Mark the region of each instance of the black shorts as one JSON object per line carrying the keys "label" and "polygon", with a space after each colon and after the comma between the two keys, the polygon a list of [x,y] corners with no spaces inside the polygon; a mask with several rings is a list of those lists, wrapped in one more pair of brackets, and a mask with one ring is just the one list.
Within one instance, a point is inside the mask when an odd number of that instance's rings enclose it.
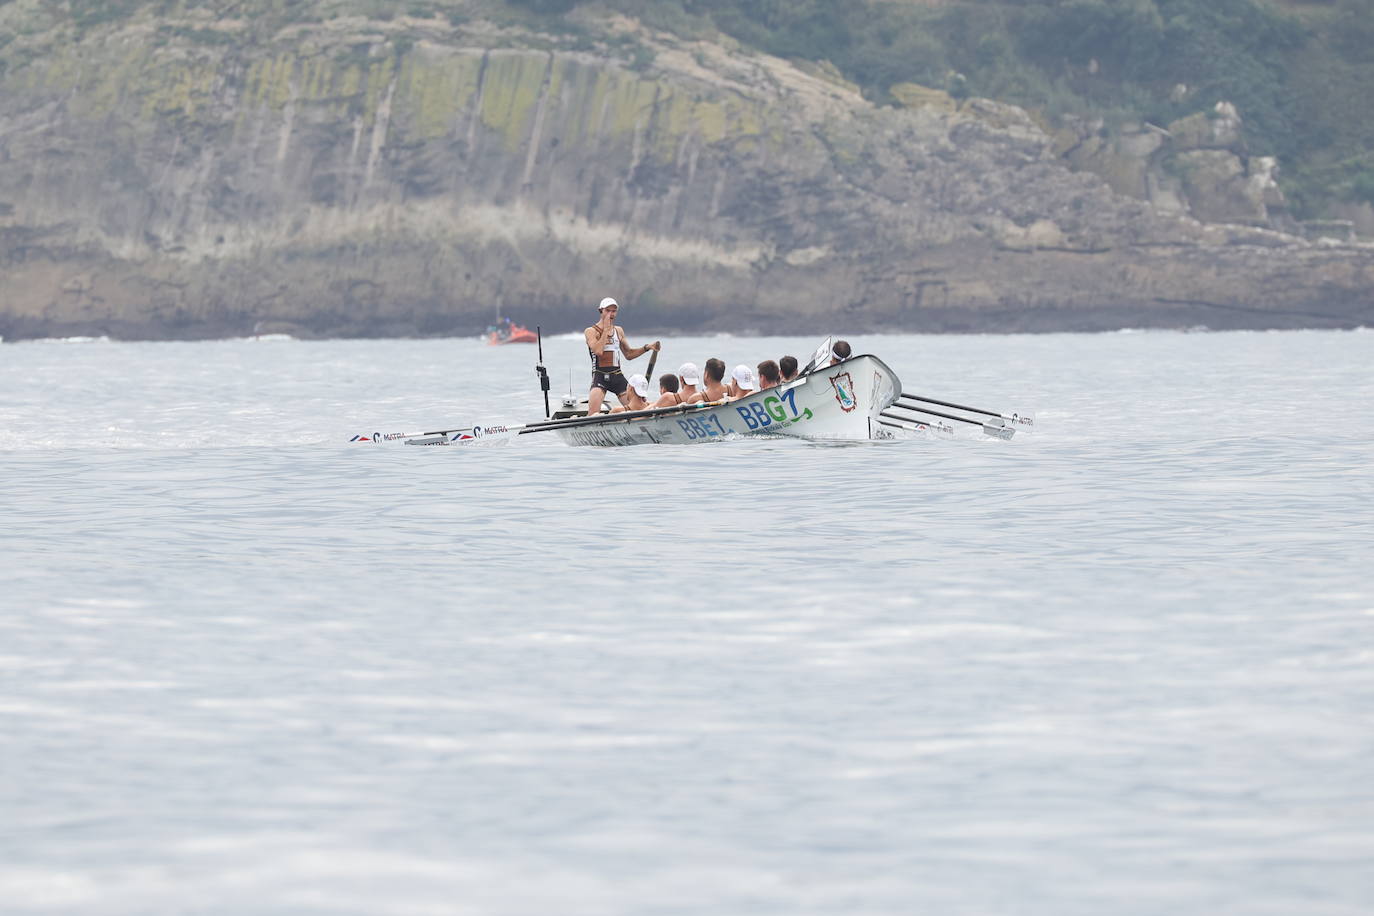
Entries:
{"label": "black shorts", "polygon": [[613,393],[619,397],[625,393],[628,387],[627,380],[619,368],[598,368],[593,370],[591,388],[601,388],[608,392]]}

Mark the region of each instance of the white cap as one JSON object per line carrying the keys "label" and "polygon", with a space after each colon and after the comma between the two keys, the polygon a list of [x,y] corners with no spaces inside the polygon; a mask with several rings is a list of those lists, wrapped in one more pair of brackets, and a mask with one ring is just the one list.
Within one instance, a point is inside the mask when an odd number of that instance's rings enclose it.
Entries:
{"label": "white cap", "polygon": [[648,399],[649,389],[647,378],[642,374],[636,374],[630,377],[629,382],[632,389],[642,398]]}
{"label": "white cap", "polygon": [[678,369],[678,374],[687,385],[696,385],[701,383],[701,376],[700,371],[694,362],[686,362]]}
{"label": "white cap", "polygon": [[618,303],[612,297],[607,297],[602,299],[598,307],[600,311],[613,306],[618,307]]}
{"label": "white cap", "polygon": [[758,390],[758,386],[755,379],[754,370],[750,367],[746,365],[739,365],[732,371],[732,379],[744,390]]}

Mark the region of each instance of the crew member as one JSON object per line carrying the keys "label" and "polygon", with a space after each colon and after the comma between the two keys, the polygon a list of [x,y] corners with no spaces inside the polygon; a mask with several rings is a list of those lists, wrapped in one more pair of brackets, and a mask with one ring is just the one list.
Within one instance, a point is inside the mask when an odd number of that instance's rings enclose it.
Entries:
{"label": "crew member", "polygon": [[789,355],[784,355],[778,362],[782,381],[787,382],[791,381],[797,377],[799,367],[799,363],[796,357]]}
{"label": "crew member", "polygon": [[728,388],[729,400],[734,401],[749,396],[758,390],[758,385],[755,379],[754,370],[747,365],[742,364],[735,367],[732,373],[732,379]]}
{"label": "crew member", "polygon": [[678,376],[670,373],[665,373],[659,377],[660,397],[651,407],[656,408],[661,408],[677,406],[684,402],[678,391],[680,386]]}
{"label": "crew member", "polygon": [[701,394],[697,386],[701,383],[701,374],[696,364],[691,362],[686,362],[679,368],[678,375],[680,385],[679,394],[683,403],[692,403],[701,399]]}
{"label": "crew member", "polygon": [[782,382],[779,364],[771,359],[758,363],[757,370],[760,390],[776,387]]}
{"label": "crew member", "polygon": [[620,398],[624,406],[614,408],[611,412],[636,411],[648,409],[649,405],[647,400],[649,392],[647,378],[642,374],[635,374],[629,378],[628,389]]}
{"label": "crew member", "polygon": [[842,340],[837,340],[832,344],[831,351],[831,366],[835,365],[850,358],[852,352],[850,344],[846,341]]}
{"label": "crew member", "polygon": [[623,329],[615,323],[618,312],[618,304],[612,297],[605,297],[599,304],[600,318],[596,324],[585,329],[584,334],[593,365],[592,381],[588,399],[588,415],[599,415],[606,392],[611,392],[624,404],[623,396],[627,388],[627,383],[621,369],[621,359],[632,360],[650,350],[658,351],[661,345],[659,340],[641,347],[633,347],[626,338]]}
{"label": "crew member", "polygon": [[702,391],[703,400],[707,402],[718,402],[728,400],[729,392],[723,382],[726,370],[726,364],[720,358],[711,358],[706,361],[704,371],[704,385]]}

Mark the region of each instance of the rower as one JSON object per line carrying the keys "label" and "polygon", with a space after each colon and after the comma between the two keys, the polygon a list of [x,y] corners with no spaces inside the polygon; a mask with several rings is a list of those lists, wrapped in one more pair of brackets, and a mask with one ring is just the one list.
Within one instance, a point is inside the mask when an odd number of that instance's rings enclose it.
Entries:
{"label": "rower", "polygon": [[635,374],[629,378],[628,389],[621,398],[622,406],[613,409],[612,412],[636,411],[648,409],[648,383],[646,377],[642,374]]}
{"label": "rower", "polygon": [[701,381],[701,373],[695,363],[686,362],[679,368],[678,375],[680,384],[679,393],[683,403],[691,403],[701,399],[701,393],[698,388]]}
{"label": "rower", "polygon": [[677,406],[683,403],[682,398],[678,393],[679,385],[678,377],[670,373],[665,373],[659,378],[660,392],[660,397],[651,407],[660,408]]}
{"label": "rower", "polygon": [[799,363],[796,357],[789,355],[785,355],[778,361],[779,365],[782,383],[791,381],[797,377],[799,367]]}
{"label": "rower", "polygon": [[728,400],[729,392],[724,383],[726,364],[720,358],[710,358],[705,362],[704,377],[704,385],[702,391],[702,399],[707,402],[718,402]]}
{"label": "rower", "polygon": [[779,364],[772,360],[766,360],[758,364],[757,368],[760,390],[776,387],[782,382]]}
{"label": "rower", "polygon": [[588,398],[588,416],[599,414],[606,392],[612,392],[624,403],[624,396],[628,386],[620,366],[621,358],[632,360],[650,350],[658,351],[661,345],[659,340],[641,347],[631,347],[621,327],[614,323],[618,314],[618,304],[612,297],[605,297],[599,305],[600,318],[596,324],[585,329],[584,335],[593,366],[592,380]]}
{"label": "rower", "polygon": [[831,351],[831,367],[850,358],[852,351],[849,343],[843,340],[837,340],[832,344]]}
{"label": "rower", "polygon": [[729,400],[736,400],[747,397],[759,389],[755,379],[754,370],[743,364],[735,367],[729,387]]}

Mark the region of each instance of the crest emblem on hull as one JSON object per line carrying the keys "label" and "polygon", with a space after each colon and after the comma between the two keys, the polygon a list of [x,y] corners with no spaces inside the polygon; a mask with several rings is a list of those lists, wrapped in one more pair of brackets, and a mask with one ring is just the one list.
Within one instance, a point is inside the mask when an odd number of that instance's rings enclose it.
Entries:
{"label": "crest emblem on hull", "polygon": [[843,372],[829,378],[834,389],[836,399],[843,411],[848,412],[853,411],[857,405],[854,394],[854,388],[851,376],[848,372]]}

